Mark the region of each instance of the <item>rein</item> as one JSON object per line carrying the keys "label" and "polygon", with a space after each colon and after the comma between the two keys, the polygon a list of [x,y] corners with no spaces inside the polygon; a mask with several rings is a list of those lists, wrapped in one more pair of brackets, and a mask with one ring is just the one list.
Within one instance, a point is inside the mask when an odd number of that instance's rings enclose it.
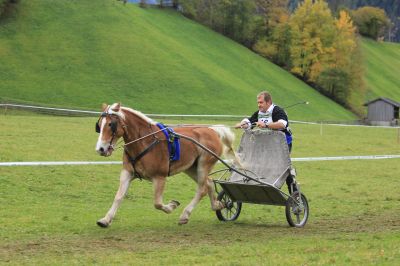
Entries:
{"label": "rein", "polygon": [[[155,135],[155,134],[165,130],[167,129],[162,129],[157,131],[156,131],[144,136],[137,139],[129,142],[122,145],[122,146],[120,147],[125,146],[132,144],[136,142],[144,139],[151,136]],[[125,150],[125,147],[124,148]]]}
{"label": "rein", "polygon": [[[152,132],[144,136],[140,137],[136,139],[120,145],[123,140],[122,139],[115,145],[118,146],[114,149],[112,143],[116,135],[117,127],[117,122],[119,119],[110,123],[110,125],[112,132],[112,137],[110,142],[110,146],[115,150],[121,148],[123,148],[126,155],[133,168],[135,174],[138,178],[142,179],[142,178],[135,168],[135,164],[156,146],[161,141],[154,135],[160,132],[168,130],[168,127],[153,131],[150,123],[149,126]],[[128,151],[127,146],[147,138],[153,136],[154,141],[138,154],[132,157]],[[175,137],[181,137],[188,140],[196,144],[213,155],[222,162],[222,159],[217,156],[217,155],[193,139],[177,133],[175,132],[168,132]],[[99,122],[102,117],[106,117],[108,115],[117,115],[113,111],[109,109],[102,113],[98,120],[96,124],[96,132],[100,133],[100,126]],[[209,127],[211,126],[216,127],[220,126],[227,127],[222,125],[204,125],[206,124],[198,125],[184,125],[174,125],[168,126],[171,127],[193,127],[191,128],[199,127]],[[127,125],[121,122],[125,137],[128,137],[129,135],[126,131]],[[170,174],[171,162],[169,159],[169,164],[168,177]]]}
{"label": "rein", "polygon": [[[210,126],[217,127],[225,127],[236,128],[233,126],[218,125],[214,125],[208,124],[210,125],[204,124],[196,125],[178,124],[173,124],[166,127],[182,127],[193,128],[210,127]],[[121,148],[124,146],[125,146],[129,145],[146,138],[151,136],[155,134],[166,130],[166,128],[164,128],[156,131],[144,136],[137,139],[124,144],[117,148]]]}

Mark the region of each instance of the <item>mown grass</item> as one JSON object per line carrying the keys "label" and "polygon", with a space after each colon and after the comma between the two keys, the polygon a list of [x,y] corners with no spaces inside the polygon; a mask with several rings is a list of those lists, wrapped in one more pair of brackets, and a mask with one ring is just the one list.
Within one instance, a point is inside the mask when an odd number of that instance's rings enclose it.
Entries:
{"label": "mown grass", "polygon": [[362,44],[363,52],[365,60],[365,79],[367,87],[367,100],[372,100],[378,97],[386,97],[400,102],[400,82],[399,78],[400,60],[400,45],[396,43],[381,43],[373,41],[369,39],[363,39]]}
{"label": "mown grass", "polygon": [[[1,137],[0,148],[0,161],[41,161],[45,160],[52,161],[76,161],[99,160],[109,160],[99,156],[94,151],[95,145],[98,136],[94,129],[98,117],[56,117],[44,115],[37,116],[17,115],[21,112],[8,111],[0,116]],[[325,125],[314,125],[292,124],[294,135],[293,157],[329,156],[352,155],[367,155],[400,154],[400,146],[398,142],[398,129],[394,128],[360,127],[341,127]],[[168,124],[188,124],[192,123],[203,124],[224,124],[232,127],[238,121],[204,120],[183,120],[159,119],[159,121]],[[112,160],[119,160],[121,156],[121,148],[113,155]],[[241,130],[233,130],[236,134],[236,146],[240,140]]]}
{"label": "mown grass", "polygon": [[54,1],[50,0],[20,0],[15,16],[0,22],[0,100],[72,108],[97,109],[102,102],[119,102],[147,113],[218,114],[246,114],[255,110],[256,94],[262,90],[270,90],[276,102],[283,106],[303,101],[309,101],[311,105],[297,107],[291,119],[304,120],[354,120],[355,116],[280,68],[238,44],[184,17],[173,10],[152,8],[142,9],[132,4],[123,5],[121,1],[107,0]]}
{"label": "mown grass", "polygon": [[[286,224],[283,207],[245,204],[238,220],[232,223],[220,223],[210,208],[208,198],[204,199],[193,212],[189,224],[182,226],[177,225],[182,206],[174,213],[167,215],[155,210],[152,203],[152,187],[150,182],[135,180],[110,229],[102,229],[96,226],[95,221],[104,215],[111,203],[118,185],[119,166],[0,167],[0,224],[0,263],[53,265],[58,264],[164,264],[269,265],[374,264],[393,265],[400,259],[399,240],[396,234],[400,231],[399,158],[390,160],[311,162],[296,163],[302,189],[309,199],[311,214],[308,224],[303,229],[293,229]],[[95,154],[94,147],[97,136],[94,131],[95,118],[72,118],[41,116],[9,115],[0,115],[0,161],[61,160],[104,160]],[[400,144],[396,143],[396,130],[372,128],[350,128],[324,127],[321,136],[319,126],[293,125],[296,139],[293,157],[302,156],[358,155],[367,154],[400,154]],[[194,194],[195,184],[186,175],[178,175],[169,179],[164,197],[165,201],[176,198],[184,205],[189,203]],[[116,154],[106,160],[118,160],[120,155]]]}
{"label": "mown grass", "polygon": [[[147,182],[134,181],[130,191],[111,227],[105,230],[97,227],[94,222],[105,213],[112,200],[118,183],[117,177],[119,170],[118,166],[84,167],[34,167],[2,169],[1,182],[5,192],[2,198],[1,220],[2,224],[0,251],[3,262],[44,264],[75,263],[92,263],[107,264],[114,263],[185,264],[189,263],[206,264],[260,264],[269,265],[298,263],[302,264],[393,263],[399,259],[398,245],[400,240],[395,236],[399,229],[399,198],[396,188],[399,184],[396,175],[399,169],[392,165],[397,161],[368,161],[309,163],[298,166],[303,189],[310,201],[311,213],[309,222],[305,228],[296,230],[288,227],[284,217],[284,208],[278,207],[245,204],[237,223],[220,223],[210,209],[208,199],[203,200],[195,210],[188,225],[178,227],[177,222],[182,207],[169,216],[153,209],[151,185]],[[194,184],[186,177],[180,175],[169,180],[164,199],[179,199],[185,206],[194,194]],[[385,167],[385,174],[380,170]]]}

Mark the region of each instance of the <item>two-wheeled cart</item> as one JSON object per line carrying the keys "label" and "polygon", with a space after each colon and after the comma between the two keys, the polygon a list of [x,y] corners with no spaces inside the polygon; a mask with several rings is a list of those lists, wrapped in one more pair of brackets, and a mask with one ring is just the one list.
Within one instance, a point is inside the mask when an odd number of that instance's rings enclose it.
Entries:
{"label": "two-wheeled cart", "polygon": [[271,205],[286,206],[285,211],[287,220],[290,226],[295,227],[302,227],[306,224],[309,214],[309,207],[307,199],[304,194],[300,191],[300,186],[295,180],[291,187],[297,186],[297,190],[289,195],[280,189],[293,170],[284,133],[278,131],[262,130],[258,129],[245,131],[242,136],[238,151],[238,155],[241,160],[244,169],[240,169],[227,166],[226,169],[216,171],[210,175],[220,174],[219,178],[213,180],[218,191],[218,185],[223,189],[218,193],[218,198],[225,206],[222,210],[216,211],[217,218],[222,221],[234,221],[239,217],[243,203],[250,203]]}

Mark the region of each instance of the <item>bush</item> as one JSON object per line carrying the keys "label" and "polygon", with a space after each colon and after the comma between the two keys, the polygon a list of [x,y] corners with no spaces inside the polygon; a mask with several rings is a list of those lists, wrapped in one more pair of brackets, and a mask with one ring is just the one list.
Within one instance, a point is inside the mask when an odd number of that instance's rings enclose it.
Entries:
{"label": "bush", "polygon": [[7,6],[11,4],[15,4],[19,1],[17,0],[0,0],[0,17],[4,15],[5,11],[7,10]]}
{"label": "bush", "polygon": [[365,6],[357,9],[358,10],[353,11],[352,16],[355,23],[361,35],[377,40],[381,37],[385,35],[385,30],[389,27],[390,23],[390,19],[386,15],[384,10],[376,7]]}

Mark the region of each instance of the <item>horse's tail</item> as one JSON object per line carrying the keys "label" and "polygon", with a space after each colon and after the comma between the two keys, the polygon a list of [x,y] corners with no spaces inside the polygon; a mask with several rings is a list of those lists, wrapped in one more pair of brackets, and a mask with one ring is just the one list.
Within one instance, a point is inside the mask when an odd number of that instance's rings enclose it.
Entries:
{"label": "horse's tail", "polygon": [[224,146],[224,154],[228,157],[234,161],[234,165],[238,167],[242,168],[242,165],[240,161],[233,148],[233,144],[235,137],[234,133],[227,127],[225,126],[221,126],[217,125],[215,126],[211,126],[210,128],[217,132],[218,136],[219,135],[220,139]]}

